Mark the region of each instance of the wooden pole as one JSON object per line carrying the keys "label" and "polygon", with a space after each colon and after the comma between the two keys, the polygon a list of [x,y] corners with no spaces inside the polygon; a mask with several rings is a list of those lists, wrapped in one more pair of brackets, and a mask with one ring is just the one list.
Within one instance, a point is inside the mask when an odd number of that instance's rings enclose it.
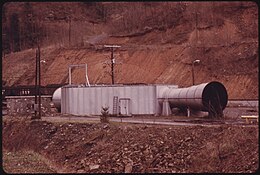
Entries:
{"label": "wooden pole", "polygon": [[34,112],[34,117],[31,118],[33,119],[37,118],[37,110],[35,110],[35,108],[36,105],[38,100],[37,99],[37,93],[38,87],[37,89],[38,80],[37,82],[38,78],[37,79],[38,75],[38,53],[37,52],[39,51],[36,50],[36,54],[35,69],[35,103],[34,107],[35,113]]}
{"label": "wooden pole", "polygon": [[112,78],[112,84],[114,84],[114,61],[113,54],[114,50],[112,46],[111,50],[112,48],[111,55],[111,72],[112,76],[111,74]]}
{"label": "wooden pole", "polygon": [[196,84],[195,83],[194,80],[194,61],[192,64],[192,85]]}
{"label": "wooden pole", "polygon": [[40,57],[40,47],[38,43],[38,59],[39,73],[38,72],[39,76],[39,85],[38,89],[39,93],[39,108],[38,106],[39,110],[38,108],[39,112],[39,119],[41,119],[41,72]]}

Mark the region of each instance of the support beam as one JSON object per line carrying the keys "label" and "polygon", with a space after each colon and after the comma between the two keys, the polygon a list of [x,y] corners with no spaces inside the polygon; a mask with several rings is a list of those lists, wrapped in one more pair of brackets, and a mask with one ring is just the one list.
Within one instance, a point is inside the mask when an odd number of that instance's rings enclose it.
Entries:
{"label": "support beam", "polygon": [[87,73],[87,64],[78,64],[74,65],[69,65],[69,85],[73,84],[72,83],[72,68],[74,67],[81,68],[85,68],[85,72],[86,84],[87,85],[90,87],[89,79]]}
{"label": "support beam", "polygon": [[168,99],[166,99],[163,101],[162,114],[162,115],[167,116],[171,115],[172,114]]}

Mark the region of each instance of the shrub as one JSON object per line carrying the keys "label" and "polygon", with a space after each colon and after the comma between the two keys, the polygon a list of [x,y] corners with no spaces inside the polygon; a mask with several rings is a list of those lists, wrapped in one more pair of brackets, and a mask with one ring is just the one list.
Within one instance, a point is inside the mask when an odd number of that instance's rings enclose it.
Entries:
{"label": "shrub", "polygon": [[100,122],[103,123],[109,123],[109,107],[102,107],[101,112],[102,115],[100,117]]}

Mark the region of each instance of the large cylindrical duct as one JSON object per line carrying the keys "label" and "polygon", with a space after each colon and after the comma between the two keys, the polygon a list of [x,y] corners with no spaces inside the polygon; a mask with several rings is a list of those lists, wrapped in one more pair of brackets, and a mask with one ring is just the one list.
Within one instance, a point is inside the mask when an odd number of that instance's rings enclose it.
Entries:
{"label": "large cylindrical duct", "polygon": [[53,94],[52,98],[52,102],[53,102],[55,107],[56,107],[59,112],[61,111],[61,88],[58,88],[58,90],[57,88]]}
{"label": "large cylindrical duct", "polygon": [[226,89],[222,83],[216,81],[212,81],[214,82],[204,83],[199,85],[193,86],[186,88],[177,88],[169,89],[164,91],[162,99],[167,99],[169,102],[171,108],[177,107],[180,108],[188,108],[201,111],[205,111],[209,112],[209,115],[214,116],[222,116],[228,100],[228,95]]}

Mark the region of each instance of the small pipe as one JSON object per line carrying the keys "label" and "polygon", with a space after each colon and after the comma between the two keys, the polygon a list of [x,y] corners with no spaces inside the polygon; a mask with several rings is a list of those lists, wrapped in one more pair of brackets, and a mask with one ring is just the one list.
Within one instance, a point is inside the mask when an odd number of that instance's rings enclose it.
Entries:
{"label": "small pipe", "polygon": [[85,77],[86,77],[87,84],[90,88],[90,85],[87,73],[87,63],[86,66],[86,73]]}
{"label": "small pipe", "polygon": [[69,65],[69,85],[71,85],[71,67]]}

